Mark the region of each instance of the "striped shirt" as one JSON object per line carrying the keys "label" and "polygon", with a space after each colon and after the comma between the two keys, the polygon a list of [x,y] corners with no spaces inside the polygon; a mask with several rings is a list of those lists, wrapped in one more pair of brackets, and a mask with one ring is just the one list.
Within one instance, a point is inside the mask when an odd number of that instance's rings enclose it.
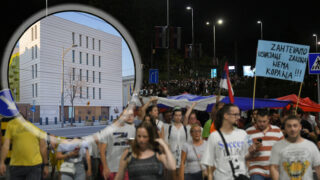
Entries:
{"label": "striped shirt", "polygon": [[264,133],[264,132],[256,128],[256,126],[252,126],[246,130],[247,133],[253,141],[254,142],[256,142],[258,138],[262,138],[262,145],[258,150],[255,157],[249,161],[249,174],[252,175],[256,174],[268,177],[270,176],[269,168],[270,162],[269,164],[269,159],[271,154],[272,146],[278,141],[284,138],[280,128],[276,126],[272,125],[269,125],[269,127],[268,131]]}

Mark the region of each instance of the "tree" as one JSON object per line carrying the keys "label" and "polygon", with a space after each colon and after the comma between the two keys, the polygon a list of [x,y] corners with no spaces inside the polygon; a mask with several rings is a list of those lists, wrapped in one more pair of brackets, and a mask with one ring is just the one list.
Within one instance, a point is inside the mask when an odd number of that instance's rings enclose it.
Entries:
{"label": "tree", "polygon": [[81,74],[81,77],[79,72],[79,75],[76,75],[76,69],[74,68],[70,68],[70,69],[68,72],[68,78],[65,85],[65,99],[69,100],[70,103],[72,108],[71,116],[72,120],[71,119],[70,125],[73,126],[74,112],[74,104],[76,99],[79,99],[81,102],[82,100],[82,93],[84,89],[85,86],[86,88],[86,82],[82,76]]}

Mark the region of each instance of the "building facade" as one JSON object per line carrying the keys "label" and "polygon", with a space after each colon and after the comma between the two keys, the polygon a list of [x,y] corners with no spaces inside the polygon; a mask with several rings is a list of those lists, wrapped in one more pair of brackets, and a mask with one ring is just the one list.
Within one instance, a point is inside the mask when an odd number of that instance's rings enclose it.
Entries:
{"label": "building facade", "polygon": [[[123,107],[122,106],[122,50],[121,37],[115,36],[105,32],[52,15],[42,19],[29,28],[20,39],[19,43],[20,65],[20,103],[25,104],[34,104],[40,109],[39,117],[43,119],[48,118],[49,121],[54,121],[55,118],[60,119],[61,98],[62,86],[62,78],[64,78],[64,114],[66,119],[73,117],[72,112],[76,120],[89,120],[108,119],[111,115],[115,117],[119,114],[111,110]],[[64,76],[62,76],[62,57],[64,60]],[[72,45],[77,45],[77,47],[72,47]]]}
{"label": "building facade", "polygon": [[133,75],[129,75],[131,76],[124,76],[122,80],[123,82],[123,106],[126,106],[129,102],[131,99],[132,95],[134,91],[135,80],[135,76]]}

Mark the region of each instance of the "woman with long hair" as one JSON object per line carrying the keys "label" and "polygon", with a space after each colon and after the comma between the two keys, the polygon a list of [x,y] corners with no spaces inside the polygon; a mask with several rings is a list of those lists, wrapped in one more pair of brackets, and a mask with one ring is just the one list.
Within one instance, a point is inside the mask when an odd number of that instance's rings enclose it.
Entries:
{"label": "woman with long hair", "polygon": [[155,128],[155,132],[157,132],[157,137],[155,138],[159,138],[160,137],[160,133],[161,133],[159,129],[158,130],[156,123],[155,125],[155,120],[149,115],[145,115],[142,122],[147,122],[151,123],[154,128]]}
{"label": "woman with long hair", "polygon": [[149,122],[143,122],[136,128],[136,136],[131,149],[127,149],[123,154],[121,158],[118,173],[115,179],[118,180],[122,180],[124,176],[125,171],[128,170],[129,178],[131,180],[144,180],[146,179],[159,180],[163,178],[163,172],[164,168],[171,170],[176,170],[176,165],[175,160],[170,150],[165,142],[161,138],[157,138],[157,133],[153,125]]}
{"label": "woman with long hair", "polygon": [[201,135],[201,128],[202,127],[197,124],[193,124],[191,127],[190,132],[192,139],[192,143],[185,143],[182,148],[181,159],[180,171],[179,174],[180,180],[189,180],[198,179],[200,180],[204,178],[207,174],[206,167],[201,165],[200,160],[201,162],[202,154],[203,154],[206,147],[206,141],[202,140]]}
{"label": "woman with long hair", "polygon": [[145,103],[141,109],[141,116],[144,117],[146,115],[150,115],[153,119],[156,125],[156,126],[160,132],[160,137],[163,138],[164,136],[164,123],[158,119],[159,117],[159,111],[158,107],[156,103],[158,99],[158,97],[151,97],[149,101],[146,103]]}

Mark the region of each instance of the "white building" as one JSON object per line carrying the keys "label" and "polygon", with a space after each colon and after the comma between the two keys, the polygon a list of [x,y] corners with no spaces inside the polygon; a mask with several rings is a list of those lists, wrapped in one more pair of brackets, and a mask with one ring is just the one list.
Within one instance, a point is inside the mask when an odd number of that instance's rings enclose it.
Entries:
{"label": "white building", "polygon": [[129,75],[131,76],[124,76],[122,80],[123,82],[123,105],[126,106],[129,102],[131,99],[134,89],[135,77],[134,75]]}
{"label": "white building", "polygon": [[40,107],[40,117],[45,118],[49,118],[49,121],[53,121],[56,116],[59,121],[61,100],[62,78],[62,54],[74,44],[78,46],[70,49],[64,56],[64,95],[65,117],[71,117],[71,107],[70,97],[72,89],[76,88],[76,97],[74,101],[76,120],[80,119],[94,119],[115,117],[119,114],[113,109],[121,109],[123,105],[122,96],[122,50],[121,37],[115,36],[53,15],[42,19],[29,28],[23,35],[19,41],[20,51],[20,103],[33,104]]}

